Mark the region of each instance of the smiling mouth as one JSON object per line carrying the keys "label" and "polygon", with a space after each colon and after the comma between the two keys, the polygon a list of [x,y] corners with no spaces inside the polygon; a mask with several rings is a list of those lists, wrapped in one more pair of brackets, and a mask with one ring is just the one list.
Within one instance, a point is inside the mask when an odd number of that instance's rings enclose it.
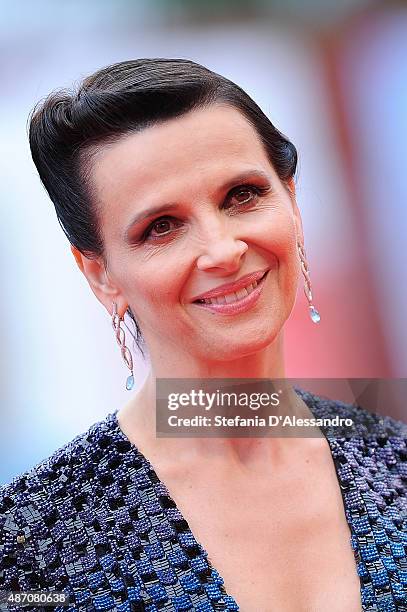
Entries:
{"label": "smiling mouth", "polygon": [[256,288],[263,280],[269,271],[267,270],[264,274],[259,280],[247,285],[247,286],[242,288],[235,292],[229,292],[224,295],[210,298],[202,299],[197,299],[192,303],[201,304],[216,304],[220,305],[227,304],[231,304],[239,301],[245,298],[253,292]]}

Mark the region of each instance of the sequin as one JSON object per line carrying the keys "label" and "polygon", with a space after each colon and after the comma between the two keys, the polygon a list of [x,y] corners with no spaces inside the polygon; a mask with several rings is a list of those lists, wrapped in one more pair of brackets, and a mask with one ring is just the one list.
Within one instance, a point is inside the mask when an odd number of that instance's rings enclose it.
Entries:
{"label": "sequin", "polygon": [[[126,437],[119,427],[115,411],[55,452],[52,456],[0,488],[0,589],[63,591],[70,596],[71,606],[55,608],[56,612],[129,611],[162,612],[194,610],[200,612],[239,611],[238,602],[226,591],[223,579],[212,565],[205,550],[198,542],[165,486],[158,478],[151,464]],[[351,535],[351,544],[360,581],[361,606],[364,612],[407,610],[407,425],[393,419],[368,413],[361,408],[322,398],[300,389],[295,389],[317,418],[330,418],[337,414],[353,419],[357,425],[357,435],[350,438],[334,436],[322,428],[330,446]]]}

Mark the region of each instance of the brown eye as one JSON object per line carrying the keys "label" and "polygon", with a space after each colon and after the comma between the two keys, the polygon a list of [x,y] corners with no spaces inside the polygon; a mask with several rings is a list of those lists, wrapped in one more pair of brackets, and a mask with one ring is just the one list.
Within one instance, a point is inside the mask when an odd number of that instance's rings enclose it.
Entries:
{"label": "brown eye", "polygon": [[250,185],[243,185],[233,189],[228,195],[226,199],[226,206],[224,205],[225,208],[230,208],[234,206],[238,208],[242,206],[256,202],[258,198],[262,193],[266,192],[266,189],[264,189]]}
{"label": "brown eye", "polygon": [[166,237],[172,235],[173,231],[180,227],[183,224],[179,220],[171,218],[162,217],[162,218],[157,219],[150,225],[142,236],[142,240],[158,240],[163,237]]}
{"label": "brown eye", "polygon": [[171,224],[170,220],[166,219],[164,219],[154,223],[151,227],[151,230],[154,230],[156,234],[162,235],[167,233],[167,232],[171,230]]}
{"label": "brown eye", "polygon": [[235,192],[232,196],[234,198],[241,204],[246,203],[251,200],[254,195],[254,193],[252,189],[246,188],[242,188]]}

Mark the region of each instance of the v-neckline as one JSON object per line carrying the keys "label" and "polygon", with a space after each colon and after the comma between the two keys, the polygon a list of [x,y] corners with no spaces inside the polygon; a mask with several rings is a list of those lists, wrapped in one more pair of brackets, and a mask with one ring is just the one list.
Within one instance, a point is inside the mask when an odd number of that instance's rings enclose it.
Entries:
{"label": "v-neckline", "polygon": [[[223,578],[216,568],[213,564],[207,551],[195,536],[190,527],[188,522],[180,510],[176,501],[169,492],[167,486],[159,477],[154,467],[150,461],[139,449],[135,444],[131,442],[120,426],[117,416],[119,409],[117,409],[109,415],[117,434],[127,443],[130,444],[131,449],[145,464],[149,472],[154,474],[156,485],[164,489],[166,495],[170,501],[173,509],[188,527],[188,532],[189,536],[205,558],[210,570],[216,574],[223,598],[227,607],[222,609],[236,612],[242,610],[238,602],[226,589]],[[365,610],[362,596],[363,582],[358,570],[358,563],[352,543],[355,536],[353,527],[349,519],[347,503],[343,490],[343,483],[336,460],[334,450],[336,442],[331,440],[330,436],[325,434],[324,430],[321,426],[320,430],[328,443],[343,504],[343,511],[351,535],[349,543],[352,549],[356,571],[358,575],[360,583],[360,598],[361,612]],[[321,415],[316,414],[316,408],[312,401],[318,398],[311,393],[303,390],[297,387],[295,390],[316,418]],[[357,486],[354,475],[349,473],[347,477],[352,479],[352,486]],[[180,545],[184,550],[184,545],[177,535]]]}

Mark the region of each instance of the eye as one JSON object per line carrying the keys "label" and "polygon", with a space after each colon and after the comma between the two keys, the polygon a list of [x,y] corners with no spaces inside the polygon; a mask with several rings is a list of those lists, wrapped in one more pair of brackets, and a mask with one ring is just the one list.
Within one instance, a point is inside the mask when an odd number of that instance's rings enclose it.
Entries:
{"label": "eye", "polygon": [[228,208],[235,205],[240,206],[250,203],[257,200],[257,197],[267,190],[251,185],[242,185],[235,188],[228,194],[227,199],[227,204],[224,208]]}
{"label": "eye", "polygon": [[168,217],[162,217],[157,219],[148,227],[144,233],[143,238],[146,239],[158,239],[166,236],[171,233],[174,226],[179,228],[180,222],[172,218]]}

